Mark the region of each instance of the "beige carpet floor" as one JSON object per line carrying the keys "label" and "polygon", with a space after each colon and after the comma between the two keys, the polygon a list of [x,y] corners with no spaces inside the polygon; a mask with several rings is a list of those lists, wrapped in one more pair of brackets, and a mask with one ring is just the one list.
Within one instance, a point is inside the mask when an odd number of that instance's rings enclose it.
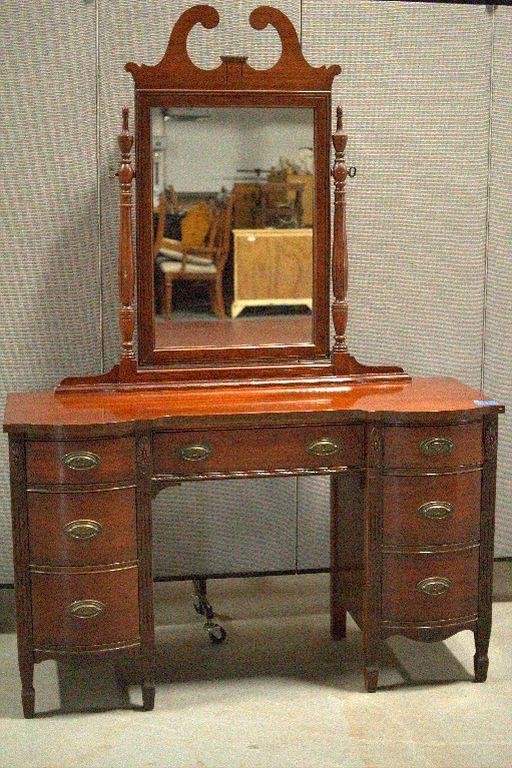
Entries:
{"label": "beige carpet floor", "polygon": [[325,575],[226,580],[209,583],[210,596],[229,635],[225,645],[210,647],[201,619],[192,609],[189,583],[159,584],[155,586],[158,650],[156,710],[148,714],[139,710],[140,694],[134,670],[124,663],[121,673],[135,684],[120,688],[113,667],[105,661],[84,667],[78,661],[48,662],[36,666],[36,719],[22,720],[19,693],[12,590],[0,590],[0,768],[403,768],[511,768],[512,758],[512,563],[496,564],[494,619],[488,682],[479,686],[472,681],[473,636],[468,631],[437,644],[420,644],[393,637],[384,647],[379,690],[374,695],[362,692],[360,633],[351,621],[346,641],[335,643],[329,638],[328,581]]}

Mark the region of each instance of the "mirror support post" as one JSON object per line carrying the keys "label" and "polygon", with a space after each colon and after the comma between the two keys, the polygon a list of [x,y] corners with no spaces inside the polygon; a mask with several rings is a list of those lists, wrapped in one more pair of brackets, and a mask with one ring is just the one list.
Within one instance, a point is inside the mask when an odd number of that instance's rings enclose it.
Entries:
{"label": "mirror support post", "polygon": [[344,362],[346,366],[348,350],[345,336],[348,316],[348,305],[346,300],[348,283],[348,259],[346,225],[345,196],[345,186],[348,173],[345,161],[345,150],[348,139],[347,135],[343,130],[343,117],[342,108],[338,106],[336,131],[332,136],[335,153],[332,175],[334,180],[334,225],[332,259],[332,273],[334,300],[332,307],[332,314],[335,333],[334,344],[332,351],[332,361],[335,373],[344,372]]}
{"label": "mirror support post", "polygon": [[132,242],[132,183],[135,173],[131,164],[131,150],[134,138],[128,127],[129,108],[125,106],[122,111],[122,131],[118,136],[118,143],[122,157],[118,174],[120,185],[119,274],[119,294],[121,306],[119,312],[119,323],[121,335],[121,354],[119,371],[122,378],[136,373],[136,362],[133,347],[133,340],[135,321],[134,304],[134,266]]}

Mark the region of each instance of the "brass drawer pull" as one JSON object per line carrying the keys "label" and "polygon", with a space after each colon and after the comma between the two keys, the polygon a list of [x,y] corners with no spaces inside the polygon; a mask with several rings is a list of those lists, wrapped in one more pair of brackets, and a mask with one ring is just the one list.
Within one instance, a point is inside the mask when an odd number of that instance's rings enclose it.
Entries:
{"label": "brass drawer pull", "polygon": [[421,505],[417,511],[421,515],[426,518],[432,520],[442,520],[448,517],[452,513],[453,509],[452,505],[446,502],[436,501],[432,501]]}
{"label": "brass drawer pull", "polygon": [[322,437],[311,442],[307,447],[308,452],[318,456],[326,456],[336,454],[340,449],[340,445],[335,441],[326,437]]}
{"label": "brass drawer pull", "polygon": [[442,437],[435,437],[430,439],[424,440],[420,443],[420,450],[424,455],[429,457],[446,456],[450,455],[454,447],[454,443],[451,439]]}
{"label": "brass drawer pull", "polygon": [[79,451],[67,453],[61,459],[63,465],[69,469],[82,471],[92,469],[98,466],[101,462],[100,457],[93,453],[86,451]]}
{"label": "brass drawer pull", "polygon": [[69,538],[75,540],[82,541],[94,539],[102,531],[102,525],[96,521],[84,519],[77,519],[66,524],[63,529],[65,535]]}
{"label": "brass drawer pull", "polygon": [[72,618],[83,619],[89,619],[97,617],[106,610],[106,605],[100,601],[89,599],[84,600],[79,600],[72,603],[68,608],[68,613]]}
{"label": "brass drawer pull", "polygon": [[437,596],[445,593],[451,588],[451,581],[448,579],[440,577],[429,577],[420,581],[416,584],[416,588],[421,592],[430,596]]}
{"label": "brass drawer pull", "polygon": [[189,461],[198,461],[207,459],[212,453],[212,448],[206,444],[189,444],[191,445],[186,445],[179,448],[179,454],[182,459]]}

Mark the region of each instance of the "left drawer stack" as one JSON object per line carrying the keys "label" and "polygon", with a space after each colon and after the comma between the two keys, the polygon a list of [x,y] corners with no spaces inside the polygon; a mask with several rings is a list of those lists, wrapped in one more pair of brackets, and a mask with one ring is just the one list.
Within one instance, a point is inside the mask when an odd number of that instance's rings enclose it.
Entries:
{"label": "left drawer stack", "polygon": [[77,442],[61,441],[29,441],[26,447],[28,547],[34,655],[41,658],[59,653],[95,652],[140,645],[136,519],[136,472],[134,438],[125,437],[113,439],[94,439]]}

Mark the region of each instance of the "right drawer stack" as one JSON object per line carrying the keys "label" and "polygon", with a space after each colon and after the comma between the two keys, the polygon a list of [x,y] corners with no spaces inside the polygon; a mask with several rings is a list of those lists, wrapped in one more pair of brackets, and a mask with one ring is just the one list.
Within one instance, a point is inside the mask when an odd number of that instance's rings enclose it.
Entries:
{"label": "right drawer stack", "polygon": [[425,625],[449,622],[476,615],[478,607],[478,572],[481,494],[482,424],[478,423],[438,426],[388,427],[384,429],[383,530],[382,620],[394,625],[411,624]]}

